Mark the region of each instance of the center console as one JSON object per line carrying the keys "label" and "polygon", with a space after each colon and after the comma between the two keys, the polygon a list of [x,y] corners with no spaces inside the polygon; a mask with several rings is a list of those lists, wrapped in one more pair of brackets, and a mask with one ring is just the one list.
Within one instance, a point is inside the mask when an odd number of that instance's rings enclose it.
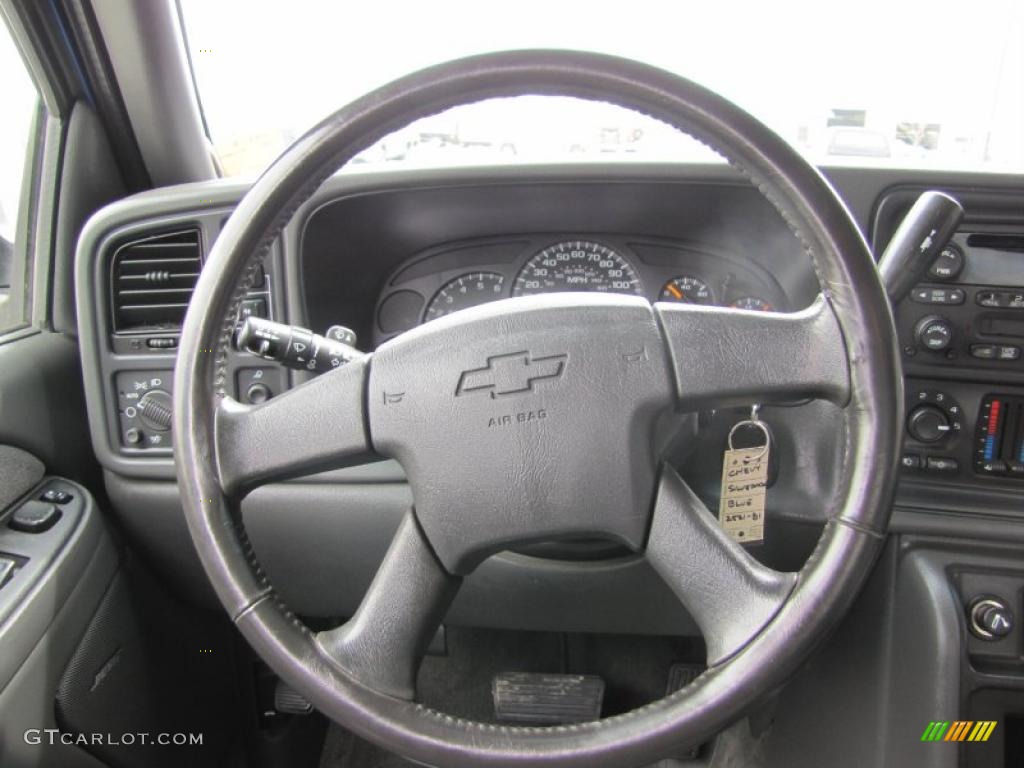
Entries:
{"label": "center console", "polygon": [[[894,309],[906,377],[905,452],[902,459],[905,485],[937,484],[987,490],[1024,490],[1024,203],[1020,195],[983,193],[973,190],[949,190],[965,204],[965,218],[959,230],[920,283]],[[896,189],[885,195],[877,206],[873,234],[877,249],[884,244],[918,190]],[[1008,511],[1024,515],[1023,503]]]}

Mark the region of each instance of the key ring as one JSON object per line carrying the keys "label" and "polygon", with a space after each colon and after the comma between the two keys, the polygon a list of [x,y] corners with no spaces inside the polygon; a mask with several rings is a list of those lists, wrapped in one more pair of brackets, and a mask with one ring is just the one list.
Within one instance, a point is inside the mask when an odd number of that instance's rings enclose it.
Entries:
{"label": "key ring", "polygon": [[727,441],[729,450],[736,450],[733,445],[733,439],[737,430],[742,427],[753,426],[758,428],[764,436],[765,442],[760,453],[750,459],[753,460],[759,460],[767,454],[770,446],[770,434],[767,427],[759,418],[758,413],[760,408],[760,404],[754,404],[751,409],[751,417],[735,424],[731,429],[728,435]]}

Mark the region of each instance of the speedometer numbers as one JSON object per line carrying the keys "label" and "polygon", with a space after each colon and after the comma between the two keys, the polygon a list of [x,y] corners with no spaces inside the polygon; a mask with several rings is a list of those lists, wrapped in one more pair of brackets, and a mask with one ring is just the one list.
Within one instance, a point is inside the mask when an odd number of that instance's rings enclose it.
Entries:
{"label": "speedometer numbers", "polygon": [[512,290],[512,296],[522,296],[564,291],[607,292],[613,293],[642,294],[642,286],[634,269],[623,257],[609,248],[598,243],[589,241],[566,241],[548,247],[530,259],[519,272]]}
{"label": "speedometer numbers", "polygon": [[757,296],[745,296],[736,299],[729,304],[731,308],[753,311],[771,312],[775,311],[775,307],[764,298]]}
{"label": "speedometer numbers", "polygon": [[[595,292],[643,295],[643,287],[634,267],[614,250],[593,240],[562,241],[548,247],[531,257],[519,271],[510,294],[516,297],[558,292]],[[494,271],[480,271],[461,275],[444,284],[433,296],[422,315],[424,322],[445,316],[454,312],[497,300],[508,295],[505,275]],[[663,285],[658,296],[659,301],[703,305],[717,305],[718,300],[708,282],[692,274],[683,274],[668,280]],[[756,295],[742,295],[724,302],[731,308],[760,311],[774,311],[775,307],[768,301]],[[722,292],[736,296],[736,291],[728,291],[723,287]]]}
{"label": "speedometer numbers", "polygon": [[497,300],[503,296],[504,276],[494,272],[476,272],[460,276],[445,284],[435,295],[428,305],[424,314],[424,321],[432,320],[460,310]]}

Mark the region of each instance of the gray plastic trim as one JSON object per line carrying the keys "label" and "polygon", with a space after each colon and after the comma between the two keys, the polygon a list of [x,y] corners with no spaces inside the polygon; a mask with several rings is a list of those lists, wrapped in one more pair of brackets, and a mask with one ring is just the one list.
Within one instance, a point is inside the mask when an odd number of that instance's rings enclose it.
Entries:
{"label": "gray plastic trim", "polygon": [[92,7],[137,140],[151,178],[155,184],[162,185],[216,178],[217,174],[203,129],[203,120],[186,53],[176,3],[166,0],[124,4],[115,0],[93,0]]}
{"label": "gray plastic trim", "polygon": [[[6,525],[6,513],[0,523],[0,552],[27,560],[0,590],[0,646],[5,650],[0,656],[0,690],[7,685],[54,620],[59,607],[71,601],[73,593],[92,563],[99,561],[109,577],[102,583],[104,588],[116,569],[118,559],[112,539],[106,529],[91,497],[83,487],[65,480],[47,479],[24,498],[33,499],[45,488],[53,487],[73,493],[74,501],[61,507],[62,516],[55,526],[44,533],[30,534],[10,530]],[[101,588],[95,596],[98,603]]]}

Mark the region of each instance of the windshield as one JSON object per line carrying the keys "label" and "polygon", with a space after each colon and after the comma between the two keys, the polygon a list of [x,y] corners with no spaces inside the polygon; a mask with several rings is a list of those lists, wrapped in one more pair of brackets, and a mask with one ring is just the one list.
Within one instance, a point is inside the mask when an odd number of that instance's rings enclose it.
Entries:
{"label": "windshield", "polygon": [[[443,3],[354,3],[181,0],[188,48],[214,148],[227,175],[259,173],[289,143],[333,110],[374,88],[417,69],[464,55],[517,48],[566,48],[605,52],[644,61],[688,77],[722,94],[761,119],[818,164],[1022,172],[1024,165],[1024,5],[1020,0],[897,2],[878,0],[836,4],[816,2],[721,2],[700,5],[644,0],[602,5],[578,0],[521,0],[503,5],[453,0]],[[461,107],[403,129],[357,157],[350,166],[360,169],[558,161],[708,161],[716,156],[664,125],[615,106],[548,97],[522,97]]]}

